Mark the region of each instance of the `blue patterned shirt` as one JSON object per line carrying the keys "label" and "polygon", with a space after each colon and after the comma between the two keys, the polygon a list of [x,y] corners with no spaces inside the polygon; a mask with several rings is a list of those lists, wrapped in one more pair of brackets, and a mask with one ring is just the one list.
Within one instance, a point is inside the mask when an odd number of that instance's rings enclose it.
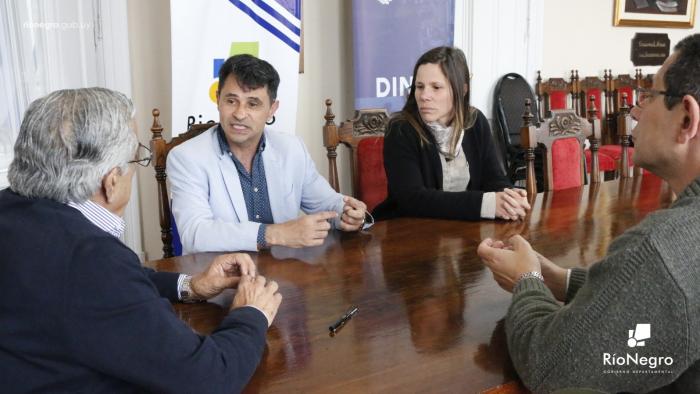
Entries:
{"label": "blue patterned shirt", "polygon": [[221,126],[217,128],[219,142],[222,153],[227,154],[233,161],[237,169],[246,206],[249,220],[260,223],[257,238],[257,242],[260,248],[266,248],[265,235],[266,225],[274,223],[271,211],[270,202],[267,187],[265,171],[261,153],[265,150],[265,136],[263,132],[251,167],[251,173],[248,173],[243,165],[230,150]]}

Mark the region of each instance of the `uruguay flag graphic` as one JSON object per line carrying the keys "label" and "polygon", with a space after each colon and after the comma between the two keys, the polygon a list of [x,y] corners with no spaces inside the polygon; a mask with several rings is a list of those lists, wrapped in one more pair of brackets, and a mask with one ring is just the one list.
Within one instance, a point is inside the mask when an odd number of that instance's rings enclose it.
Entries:
{"label": "uruguay flag graphic", "polygon": [[204,123],[210,120],[218,121],[215,95],[218,85],[218,72],[220,67],[229,56],[244,53],[252,54],[271,63],[279,73],[281,81],[278,91],[279,108],[276,114],[276,122],[269,128],[294,134],[296,123],[299,56],[301,45],[301,0],[171,0],[172,80],[172,127],[175,132],[184,131],[189,123]]}

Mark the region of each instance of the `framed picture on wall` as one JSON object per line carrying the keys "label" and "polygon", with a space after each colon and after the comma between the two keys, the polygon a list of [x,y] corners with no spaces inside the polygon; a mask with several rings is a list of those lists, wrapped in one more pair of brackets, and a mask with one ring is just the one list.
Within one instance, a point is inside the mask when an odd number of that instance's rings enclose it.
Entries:
{"label": "framed picture on wall", "polygon": [[614,26],[632,26],[686,28],[692,28],[694,24],[696,0],[615,0],[614,19]]}

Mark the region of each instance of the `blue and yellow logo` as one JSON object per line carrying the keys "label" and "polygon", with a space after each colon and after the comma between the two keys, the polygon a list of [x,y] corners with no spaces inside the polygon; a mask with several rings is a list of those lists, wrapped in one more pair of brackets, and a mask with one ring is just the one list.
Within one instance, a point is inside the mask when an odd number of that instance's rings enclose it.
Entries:
{"label": "blue and yellow logo", "polygon": [[[249,54],[256,57],[259,57],[259,42],[232,42],[229,51],[229,57],[240,54]],[[212,102],[216,103],[216,93],[218,89],[219,83],[218,77],[220,69],[226,59],[220,58],[215,58],[213,61],[213,76],[214,80],[209,89],[209,96]]]}

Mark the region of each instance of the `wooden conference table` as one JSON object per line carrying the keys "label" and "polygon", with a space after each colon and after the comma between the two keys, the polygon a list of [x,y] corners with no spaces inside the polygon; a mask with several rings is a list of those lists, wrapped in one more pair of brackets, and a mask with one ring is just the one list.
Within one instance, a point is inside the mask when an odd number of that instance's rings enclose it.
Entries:
{"label": "wooden conference table", "polygon": [[[670,188],[655,177],[645,176],[537,195],[529,218],[519,222],[489,221],[475,222],[417,219],[399,219],[378,223],[363,233],[332,233],[323,246],[301,250],[278,248],[252,255],[262,274],[277,281],[284,299],[274,323],[268,332],[267,347],[260,365],[245,392],[478,392],[510,382],[504,389],[518,387],[518,379],[508,355],[503,323],[510,301],[510,294],[500,289],[476,254],[477,244],[485,237],[504,238],[518,232],[530,241],[535,249],[563,267],[589,266],[601,258],[614,238],[653,211],[668,206],[672,199]],[[205,334],[214,330],[227,312],[233,293],[229,290],[207,304],[174,304],[176,313],[196,331]],[[216,254],[206,253],[148,262],[159,270],[193,273],[203,270]],[[351,306],[357,306],[360,311],[332,338],[328,328]]]}

